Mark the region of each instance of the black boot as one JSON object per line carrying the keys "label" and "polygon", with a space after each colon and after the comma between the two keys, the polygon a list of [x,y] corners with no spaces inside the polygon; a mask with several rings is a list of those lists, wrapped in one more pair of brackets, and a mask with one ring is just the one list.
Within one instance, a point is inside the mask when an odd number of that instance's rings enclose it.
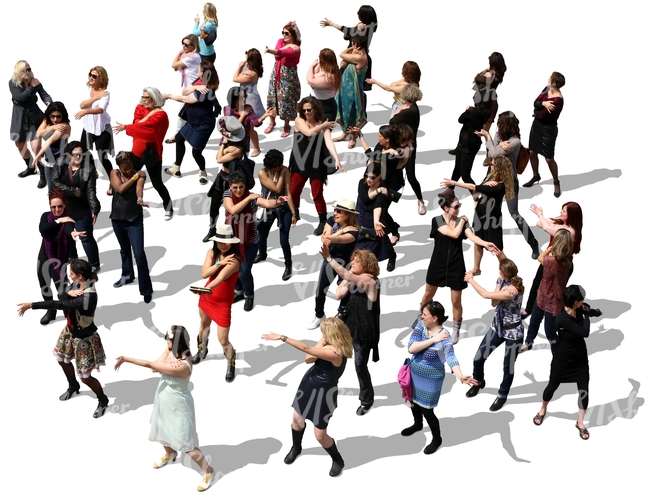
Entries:
{"label": "black boot", "polygon": [[216,228],[215,226],[211,226],[207,234],[203,239],[202,241],[205,243],[209,242],[212,237],[216,235]]}
{"label": "black boot", "polygon": [[75,393],[79,395],[80,388],[80,384],[75,380],[72,382],[69,381],[69,385],[68,388],[59,398],[60,401],[66,401],[72,397]]}
{"label": "black boot", "polygon": [[419,407],[414,404],[411,409],[414,420],[414,424],[411,426],[402,430],[401,433],[402,436],[409,436],[423,429],[423,416],[421,411]]}
{"label": "black boot", "polygon": [[209,339],[207,337],[202,343],[197,335],[197,342],[198,348],[197,352],[191,359],[192,363],[196,365],[207,356],[208,352],[208,343]]}
{"label": "black boot", "polygon": [[336,446],[334,441],[331,447],[325,449],[332,458],[332,465],[329,474],[332,478],[333,477],[340,475],[344,466],[344,462]]}
{"label": "black boot", "polygon": [[32,158],[31,157],[28,159],[22,159],[24,160],[26,165],[26,169],[22,172],[18,174],[18,177],[23,178],[27,177],[36,173],[35,167],[34,166],[32,162]]}
{"label": "black boot", "polygon": [[98,397],[98,405],[96,409],[93,414],[93,418],[98,418],[102,417],[105,413],[108,405],[109,400],[107,399],[109,398],[104,395],[100,396],[102,397]]}
{"label": "black boot", "polygon": [[325,224],[326,224],[327,220],[327,214],[325,213],[323,214],[318,214],[319,216],[319,223],[317,227],[314,231],[314,235],[319,236],[323,233]]}
{"label": "black boot", "polygon": [[37,188],[40,189],[44,188],[47,184],[45,176],[45,170],[43,165],[40,165],[39,169],[40,179],[39,177],[39,182],[37,184]]}
{"label": "black boot", "polygon": [[423,452],[428,455],[429,454],[433,454],[441,446],[442,442],[442,438],[438,435],[436,436],[434,435],[432,442],[424,448]]}
{"label": "black boot", "polygon": [[300,430],[296,430],[292,428],[292,440],[293,442],[292,447],[288,454],[285,456],[284,461],[285,464],[292,464],[295,460],[300,453],[301,455],[302,447],[301,445],[304,434],[305,429]]}
{"label": "black boot", "polygon": [[51,308],[53,309],[48,309],[45,314],[40,320],[40,324],[43,325],[48,325],[51,321],[55,320],[57,311],[55,308]]}
{"label": "black boot", "polygon": [[232,354],[231,358],[225,357],[228,359],[227,372],[225,378],[226,382],[230,383],[234,381],[236,369],[236,350],[232,349]]}

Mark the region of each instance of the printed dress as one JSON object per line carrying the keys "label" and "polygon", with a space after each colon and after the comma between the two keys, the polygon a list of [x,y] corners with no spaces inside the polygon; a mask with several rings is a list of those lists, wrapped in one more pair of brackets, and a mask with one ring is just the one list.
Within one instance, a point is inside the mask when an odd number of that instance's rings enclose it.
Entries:
{"label": "printed dress", "polygon": [[[459,365],[454,353],[451,336],[443,341],[434,344],[422,351],[413,355],[410,364],[411,375],[413,390],[413,402],[423,408],[431,409],[437,406],[441,392],[445,374],[444,362],[448,364],[450,368]],[[428,339],[428,332],[423,323],[419,322],[409,339],[408,348],[415,342],[419,342]]]}
{"label": "printed dress", "polygon": [[297,71],[297,67],[300,57],[300,51],[295,51],[291,48],[283,48],[284,42],[280,39],[276,45],[277,54],[274,67],[270,78],[267,99],[267,108],[271,108],[275,109],[279,118],[286,121],[295,120],[298,114],[298,101],[300,100],[301,88]]}
{"label": "printed dress", "polygon": [[362,128],[367,123],[366,104],[366,99],[363,90],[363,83],[365,79],[368,65],[358,71],[355,64],[348,64],[342,75],[341,86],[339,91],[335,97],[337,108],[337,122],[341,125],[342,129],[346,130],[350,127],[357,127]]}

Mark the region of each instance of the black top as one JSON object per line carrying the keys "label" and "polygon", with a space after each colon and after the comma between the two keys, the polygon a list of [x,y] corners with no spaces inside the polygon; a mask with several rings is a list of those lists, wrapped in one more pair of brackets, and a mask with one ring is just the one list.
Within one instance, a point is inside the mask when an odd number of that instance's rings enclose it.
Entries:
{"label": "black top", "polygon": [[554,318],[558,331],[559,345],[552,358],[550,378],[551,382],[568,383],[589,381],[589,371],[588,356],[585,338],[589,336],[590,328],[589,315],[585,315],[580,309],[576,313],[576,317],[572,317],[564,309]]}
{"label": "black top", "polygon": [[85,289],[84,294],[78,297],[72,298],[68,297],[68,292],[73,289],[77,289],[79,285],[68,285],[60,295],[61,300],[51,300],[32,303],[32,309],[49,309],[54,308],[63,311],[68,321],[68,328],[73,337],[82,339],[90,336],[98,329],[93,321],[95,310],[97,306],[97,296],[93,282],[89,283]]}
{"label": "black top", "polygon": [[406,124],[413,130],[414,138],[413,146],[417,147],[417,135],[420,122],[420,114],[418,105],[414,102],[410,107],[406,108],[397,113],[390,119],[389,124]]}
{"label": "black top", "polygon": [[368,158],[377,158],[381,159],[382,167],[381,175],[386,186],[390,189],[397,191],[404,186],[404,177],[401,169],[397,169],[402,156],[399,154],[400,150],[397,150],[399,155],[394,155],[391,153],[382,153],[384,147],[378,142],[373,151],[370,147],[364,152]]}
{"label": "black top", "polygon": [[364,29],[358,29],[356,25],[352,27],[341,26],[341,30],[343,33],[345,40],[349,41],[348,48],[352,46],[351,38],[358,35],[366,38],[366,53],[369,53],[369,49],[373,35],[377,28],[377,23],[371,22],[370,24],[366,25]]}
{"label": "black top", "polygon": [[[58,235],[59,229],[63,228],[65,233],[67,245],[67,252],[68,256],[65,260],[61,260],[61,263],[65,263],[70,260],[71,253],[74,253],[74,241],[71,236],[71,234],[74,229],[74,223],[68,222],[61,224],[54,221],[50,222],[47,219],[51,212],[44,212],[41,217],[39,224],[39,232],[44,239],[47,235],[51,238],[52,248],[54,253],[58,253]],[[48,260],[45,248],[45,241],[43,239],[38,256],[38,260],[42,262]]]}
{"label": "black top", "polygon": [[[94,161],[89,153],[85,153],[86,157],[77,171],[72,174],[68,171],[70,165],[66,163],[61,163],[53,166],[52,175],[52,183],[54,187],[62,190],[66,197],[67,210],[69,216],[76,220],[80,219],[91,213],[98,215],[101,209],[101,205],[96,195],[96,183],[97,175]],[[75,193],[77,187],[81,192],[81,196],[77,197]]]}
{"label": "black top", "polygon": [[216,121],[215,107],[221,109],[214,91],[210,89],[207,94],[203,94],[197,90],[194,90],[194,95],[198,101],[187,106],[186,114],[187,120],[192,126],[214,126]]}
{"label": "black top", "polygon": [[[386,226],[390,225],[387,219],[387,209],[391,202],[389,196],[382,194],[378,194],[374,199],[370,199],[369,194],[369,186],[363,178],[359,183],[358,189],[357,208],[359,212],[357,219],[359,226],[374,230],[374,210],[381,207],[380,222]],[[388,236],[376,236],[374,240],[362,237],[357,241],[357,249],[367,249],[374,253],[378,261],[382,261],[388,259],[392,254],[390,248],[390,241]]]}
{"label": "black top", "polygon": [[503,250],[503,233],[502,204],[506,190],[504,183],[500,183],[496,186],[492,187],[481,184],[475,186],[476,193],[481,193],[481,199],[476,206],[473,228],[475,234],[485,241],[492,242],[501,250]]}
{"label": "black top", "polygon": [[292,150],[290,157],[289,170],[300,174],[301,176],[312,179],[319,179],[325,181],[327,177],[327,165],[331,164],[333,159],[324,141],[324,134],[319,132],[310,137],[304,135],[294,129],[294,136]]}
{"label": "black top", "polygon": [[377,286],[377,298],[374,302],[370,300],[364,288],[353,284],[350,285],[349,292],[350,297],[348,305],[349,316],[347,322],[351,336],[363,349],[373,349],[373,362],[379,361],[378,345],[380,337],[380,294],[379,279],[376,277],[373,278]]}
{"label": "black top", "polygon": [[[343,262],[341,265],[346,266],[350,261],[351,254],[355,249],[359,233],[358,230],[351,230],[346,233],[352,235],[356,240],[347,244],[334,243],[330,244],[329,249],[331,257]],[[333,216],[327,219],[327,224],[332,227],[332,234],[333,234],[344,228],[334,222]],[[327,263],[325,259],[323,263]]]}
{"label": "black top", "polygon": [[[112,207],[110,219],[115,220],[122,220],[132,222],[143,216],[143,207],[137,204],[137,199],[136,184],[134,184],[122,194],[113,189]],[[123,176],[121,174],[118,169],[117,173],[120,178]]]}
{"label": "black top", "polygon": [[489,118],[489,114],[487,115],[481,114],[475,107],[471,107],[461,114],[458,120],[459,123],[463,124],[459,137],[459,145],[464,153],[476,154],[480,148],[481,144],[481,138],[473,132],[481,130],[483,126]]}

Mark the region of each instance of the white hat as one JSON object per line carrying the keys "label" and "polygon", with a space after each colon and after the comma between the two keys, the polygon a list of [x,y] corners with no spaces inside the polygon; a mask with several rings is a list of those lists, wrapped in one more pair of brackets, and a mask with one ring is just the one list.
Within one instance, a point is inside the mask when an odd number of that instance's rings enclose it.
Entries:
{"label": "white hat", "polygon": [[240,239],[234,236],[233,230],[231,226],[226,224],[222,224],[217,227],[215,236],[209,238],[209,240],[222,243],[229,244],[235,244],[240,242]]}
{"label": "white hat", "polygon": [[359,214],[359,212],[355,210],[356,204],[354,201],[343,198],[341,198],[336,202],[334,203],[333,208],[345,211],[351,213],[355,214]]}

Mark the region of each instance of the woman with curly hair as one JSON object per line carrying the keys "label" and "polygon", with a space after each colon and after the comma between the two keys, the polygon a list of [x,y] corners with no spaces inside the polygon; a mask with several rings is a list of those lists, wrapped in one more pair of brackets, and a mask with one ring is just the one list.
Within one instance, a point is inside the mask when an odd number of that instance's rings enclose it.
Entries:
{"label": "woman with curly hair", "polygon": [[284,460],[284,464],[292,464],[301,452],[306,420],[313,421],[315,437],[332,458],[332,464],[329,475],[333,477],[340,475],[345,465],[334,441],[327,432],[330,420],[337,406],[338,381],[345,370],[347,359],[352,357],[353,348],[349,329],[340,319],[328,318],[320,322],[321,338],[314,347],[286,336],[273,333],[261,335],[264,340],[280,340],[305,353],[305,362],[314,364],[303,377],[293,402],[292,439],[292,446]]}
{"label": "woman with curly hair", "polygon": [[[46,108],[43,121],[36,132],[37,137],[45,140],[40,149],[34,158],[34,163],[39,166],[40,178],[37,188],[48,187],[48,194],[52,192],[52,174],[53,168],[61,163],[64,159],[64,151],[71,133],[71,128],[67,110],[62,102],[53,102]],[[41,163],[41,158],[45,158],[45,164]]]}
{"label": "woman with curly hair", "polygon": [[[301,41],[300,32],[294,20],[284,26],[282,30],[282,37],[276,44],[275,49],[270,49],[267,45],[264,52],[274,55],[275,62],[269,85],[267,99],[267,108],[274,110],[276,115],[285,122],[281,138],[288,137],[290,132],[290,122],[296,118],[297,112],[297,105],[300,98],[300,83],[297,72],[297,66],[299,62],[301,53],[300,49]],[[275,116],[271,116],[270,125],[263,132],[268,135],[275,127]]]}
{"label": "woman with curly hair", "polygon": [[336,121],[337,107],[335,96],[341,86],[341,72],[338,67],[335,53],[330,48],[325,48],[320,51],[318,59],[313,62],[308,71],[307,76],[307,80],[313,91],[313,95],[319,100],[323,109],[323,118],[327,121]]}

